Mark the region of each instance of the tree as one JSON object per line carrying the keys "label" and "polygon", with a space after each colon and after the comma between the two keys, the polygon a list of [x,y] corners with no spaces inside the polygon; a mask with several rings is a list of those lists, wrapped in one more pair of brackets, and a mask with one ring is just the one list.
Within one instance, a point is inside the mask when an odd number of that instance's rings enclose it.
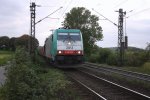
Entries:
{"label": "tree", "polygon": [[9,37],[5,36],[1,36],[3,37],[0,37],[0,49],[5,49],[3,48],[8,49],[9,47]]}
{"label": "tree", "polygon": [[90,55],[94,46],[95,46],[95,42],[102,39],[103,35],[102,34],[102,29],[99,25],[98,20],[99,22],[99,18],[97,16],[93,15],[91,15],[91,12],[83,7],[76,7],[78,8],[74,8],[68,13],[67,13],[64,21],[63,24],[64,27],[67,27],[75,29],[80,29],[82,33],[83,37],[84,48],[85,54]]}
{"label": "tree", "polygon": [[[20,37],[16,39],[15,44],[17,46],[22,46],[26,48],[27,49],[29,49],[29,41],[31,37],[28,35],[25,34]],[[35,47],[33,48],[37,48],[39,44],[38,40],[37,39],[32,37],[32,43],[34,44],[31,44]]]}
{"label": "tree", "polygon": [[99,53],[98,62],[101,63],[107,63],[108,58],[112,53],[110,49],[105,48],[101,48],[99,49]]}
{"label": "tree", "polygon": [[15,42],[16,38],[15,37],[11,37],[13,38],[10,38],[9,42],[9,46],[12,51],[15,51],[16,49]]}

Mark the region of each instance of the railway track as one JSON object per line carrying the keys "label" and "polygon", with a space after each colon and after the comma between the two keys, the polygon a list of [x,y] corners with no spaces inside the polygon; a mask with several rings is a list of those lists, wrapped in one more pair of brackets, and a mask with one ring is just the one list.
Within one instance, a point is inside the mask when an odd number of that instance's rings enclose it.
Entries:
{"label": "railway track", "polygon": [[120,68],[111,67],[107,67],[92,63],[87,63],[87,61],[84,65],[83,63],[84,68],[93,69],[100,71],[104,73],[104,72],[109,73],[113,73],[121,75],[126,77],[133,78],[135,79],[144,81],[149,83],[150,81],[150,75],[146,74],[139,73],[137,72],[127,71]]}
{"label": "railway track", "polygon": [[77,69],[77,70],[72,71],[68,71],[66,72],[68,76],[72,78],[74,80],[79,84],[85,88],[89,91],[94,95],[96,99],[91,99],[94,100],[150,100],[150,97],[141,93],[135,91],[130,89],[117,84],[102,78],[90,73],[86,72],[82,70]]}

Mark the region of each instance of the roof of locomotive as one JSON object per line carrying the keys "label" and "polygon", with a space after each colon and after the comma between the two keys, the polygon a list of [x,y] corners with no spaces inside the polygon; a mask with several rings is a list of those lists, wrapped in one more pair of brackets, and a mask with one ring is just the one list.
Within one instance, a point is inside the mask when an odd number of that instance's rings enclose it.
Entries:
{"label": "roof of locomotive", "polygon": [[60,33],[60,32],[63,33],[69,32],[74,33],[79,33],[81,31],[78,29],[56,29],[55,32]]}

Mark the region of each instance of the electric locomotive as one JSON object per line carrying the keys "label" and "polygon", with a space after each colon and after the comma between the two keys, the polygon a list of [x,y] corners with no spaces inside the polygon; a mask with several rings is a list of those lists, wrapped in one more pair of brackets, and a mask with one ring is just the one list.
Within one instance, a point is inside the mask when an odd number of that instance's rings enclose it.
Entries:
{"label": "electric locomotive", "polygon": [[83,63],[83,57],[84,53],[83,48],[84,50],[83,45],[83,43],[82,34],[80,30],[76,29],[58,29],[54,30],[52,34],[46,39],[44,47],[41,48],[40,50],[41,50],[43,55],[51,62],[61,64],[79,64]]}

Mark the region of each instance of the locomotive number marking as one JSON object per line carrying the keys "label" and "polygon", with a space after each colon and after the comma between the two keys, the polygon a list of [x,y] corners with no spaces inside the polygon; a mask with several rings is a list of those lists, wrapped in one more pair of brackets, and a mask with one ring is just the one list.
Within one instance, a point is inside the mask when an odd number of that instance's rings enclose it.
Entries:
{"label": "locomotive number marking", "polygon": [[66,49],[73,49],[73,46],[67,46]]}

